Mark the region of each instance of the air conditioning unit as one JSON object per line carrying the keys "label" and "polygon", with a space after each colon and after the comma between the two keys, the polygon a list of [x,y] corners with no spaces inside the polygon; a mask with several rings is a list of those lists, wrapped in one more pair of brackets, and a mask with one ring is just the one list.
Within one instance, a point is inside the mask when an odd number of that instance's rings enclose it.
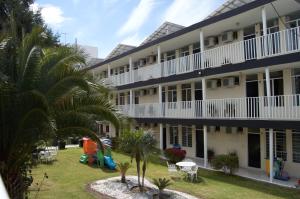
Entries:
{"label": "air conditioning unit", "polygon": [[228,32],[224,32],[221,36],[222,40],[222,42],[227,43],[228,42],[232,42],[234,38],[233,37],[233,33],[234,35],[233,31],[226,31]]}
{"label": "air conditioning unit", "polygon": [[231,87],[235,86],[235,78],[233,77],[226,77],[228,78],[223,78],[222,81],[222,86],[225,87]]}
{"label": "air conditioning unit", "polygon": [[209,48],[211,47],[215,47],[213,46],[217,45],[218,41],[218,38],[216,37],[211,37],[207,38],[204,42],[204,45]]}
{"label": "air conditioning unit", "polygon": [[206,84],[208,89],[216,89],[217,87],[217,80],[208,80],[207,83],[208,84]]}

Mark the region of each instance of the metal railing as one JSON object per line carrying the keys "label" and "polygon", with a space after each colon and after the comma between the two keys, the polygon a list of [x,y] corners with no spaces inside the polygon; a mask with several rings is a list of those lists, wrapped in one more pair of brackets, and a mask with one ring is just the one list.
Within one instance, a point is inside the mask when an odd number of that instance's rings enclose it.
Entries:
{"label": "metal railing", "polygon": [[238,98],[214,99],[195,101],[172,102],[160,103],[153,103],[118,106],[120,112],[131,117],[140,118],[196,118],[219,119],[256,119],[279,120],[300,120],[300,95],[284,95],[280,96],[262,97]]}
{"label": "metal railing", "polygon": [[110,76],[110,81],[114,85],[118,86],[134,82],[143,81],[150,79],[169,76],[178,74],[187,73],[196,70],[201,70],[209,68],[224,66],[224,65],[240,63],[250,60],[258,59],[292,53],[300,51],[300,27],[296,27],[273,33],[264,36],[256,37],[251,39],[235,42],[229,44],[206,50],[202,52],[186,56],[140,68],[131,72],[127,72],[117,75]]}

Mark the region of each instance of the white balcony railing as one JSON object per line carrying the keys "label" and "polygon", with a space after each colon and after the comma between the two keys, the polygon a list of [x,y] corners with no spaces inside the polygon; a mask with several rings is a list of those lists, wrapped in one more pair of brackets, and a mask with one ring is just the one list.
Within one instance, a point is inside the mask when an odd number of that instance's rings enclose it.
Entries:
{"label": "white balcony railing", "polygon": [[245,119],[280,120],[300,120],[300,95],[285,95],[281,96],[263,97],[239,98],[217,99],[212,99],[197,101],[171,102],[161,103],[151,103],[134,105],[130,106],[130,105],[119,106],[118,109],[124,114],[136,118],[194,118],[217,119]]}
{"label": "white balcony railing", "polygon": [[164,77],[179,74],[191,72],[191,71],[223,66],[229,64],[241,63],[250,60],[282,55],[300,51],[300,26],[295,28],[293,28],[254,38],[248,40],[240,41],[210,49],[203,51],[203,52],[186,56],[163,62],[163,63],[146,66],[136,70],[133,70],[131,75],[129,71],[118,75],[114,75],[110,77],[110,82],[117,86],[127,84],[134,82],[143,81],[154,78]]}

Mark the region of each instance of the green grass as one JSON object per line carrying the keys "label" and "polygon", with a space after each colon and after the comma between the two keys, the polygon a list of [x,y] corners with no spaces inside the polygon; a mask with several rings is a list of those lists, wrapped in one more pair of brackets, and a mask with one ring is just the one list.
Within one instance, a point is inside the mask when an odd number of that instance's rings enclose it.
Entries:
{"label": "green grass", "polygon": [[[36,183],[40,183],[44,173],[48,174],[49,178],[44,181],[37,198],[95,198],[85,190],[87,184],[97,180],[114,176],[118,176],[119,172],[114,172],[104,169],[94,168],[79,163],[79,158],[82,153],[82,149],[76,149],[68,149],[63,151],[59,151],[57,161],[50,165],[42,164],[33,169],[34,182],[30,189],[29,198],[35,198],[37,191],[37,187]],[[236,176],[230,176],[217,172],[204,170],[200,170],[200,175],[203,181],[203,182],[194,184],[180,180],[176,182],[172,181],[172,184],[169,188],[185,192],[201,198],[218,198],[227,199],[237,198],[241,199],[266,198],[300,198],[300,190],[290,189],[264,183],[254,181]],[[149,179],[161,177],[170,177],[166,167],[157,163],[150,163],[145,176]],[[116,162],[123,161],[131,161],[128,156],[118,153],[113,153],[113,158]],[[132,166],[128,171],[127,175],[136,175],[134,162]]]}

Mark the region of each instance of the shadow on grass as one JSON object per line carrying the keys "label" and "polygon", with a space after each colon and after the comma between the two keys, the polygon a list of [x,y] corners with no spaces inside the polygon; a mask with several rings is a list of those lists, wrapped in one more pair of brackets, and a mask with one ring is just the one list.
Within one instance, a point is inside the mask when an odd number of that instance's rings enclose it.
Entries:
{"label": "shadow on grass", "polygon": [[204,178],[221,182],[248,189],[250,189],[264,193],[275,196],[285,198],[296,198],[300,199],[300,190],[296,189],[288,188],[263,182],[261,182],[234,175],[229,175],[219,171],[209,171],[202,169],[198,171],[198,175],[201,175],[203,179]]}
{"label": "shadow on grass", "polygon": [[100,167],[96,164],[91,165],[87,164],[86,163],[87,166],[93,169],[98,169],[106,173],[117,173],[118,171],[117,169],[111,170],[113,169],[110,169],[105,166],[104,167]]}

